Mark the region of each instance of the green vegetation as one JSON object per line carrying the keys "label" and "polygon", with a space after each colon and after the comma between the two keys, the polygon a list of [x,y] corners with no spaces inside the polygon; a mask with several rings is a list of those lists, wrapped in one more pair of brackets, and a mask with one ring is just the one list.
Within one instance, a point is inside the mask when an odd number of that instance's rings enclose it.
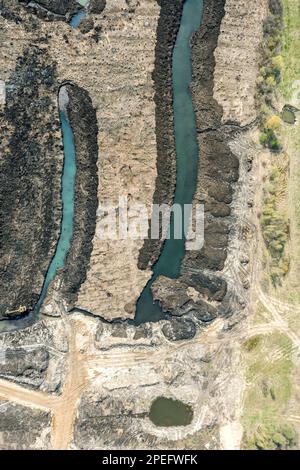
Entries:
{"label": "green vegetation", "polygon": [[276,426],[272,425],[265,424],[258,427],[256,431],[252,437],[248,439],[244,442],[244,448],[250,450],[286,450],[295,448],[297,443],[297,437],[296,433],[294,429],[291,425],[285,424]]}
{"label": "green vegetation", "polygon": [[261,337],[259,336],[255,336],[246,341],[245,342],[243,345],[243,349],[248,352],[250,352],[256,348],[259,345]]}
{"label": "green vegetation", "polygon": [[262,64],[257,82],[257,99],[258,105],[261,110],[260,131],[260,143],[274,153],[280,152],[282,148],[279,138],[279,134],[281,121],[280,117],[276,115],[270,116],[272,108],[272,99],[276,89],[281,79],[281,74],[283,63],[283,57],[279,54],[280,50],[282,31],[282,18],[280,4],[279,0],[275,0],[271,5],[270,14],[264,24],[264,35],[262,47]]}
{"label": "green vegetation", "polygon": [[[264,281],[264,288],[270,283],[270,273],[273,285],[281,284],[283,277],[289,273],[281,288],[277,288],[277,296],[281,291],[286,302],[288,292],[299,300],[299,291],[298,287],[299,271],[294,267],[300,265],[300,252],[294,250],[299,246],[300,232],[295,234],[293,219],[288,217],[291,202],[288,197],[293,190],[292,210],[300,223],[299,160],[295,157],[299,155],[300,144],[299,123],[294,126],[284,125],[282,121],[295,125],[295,115],[297,103],[295,99],[295,81],[300,79],[300,0],[283,0],[285,28],[282,28],[279,18],[281,13],[280,2],[271,0],[272,5],[271,14],[266,23],[263,50],[264,58],[258,82],[258,91],[257,96],[261,119],[261,143],[272,151],[268,165],[269,175],[264,181],[264,197],[260,221],[265,244],[263,256],[264,270],[267,274]],[[250,338],[243,345],[242,354],[247,384],[244,397],[244,411],[242,422],[244,428],[243,445],[244,449],[292,449],[297,447],[297,434],[292,424],[292,415],[298,415],[298,382],[299,372],[293,361],[293,345],[290,339],[282,333],[275,332],[267,335]],[[262,324],[269,320],[265,307],[258,301],[253,324]],[[289,272],[290,261],[287,246],[291,228],[293,228],[293,265]],[[293,326],[298,325],[298,317],[291,311],[284,316]],[[281,113],[274,111],[282,101],[282,96],[292,104],[285,105]],[[279,136],[284,144],[289,156],[274,144],[275,137],[280,147]],[[298,86],[300,92],[300,80]],[[294,102],[291,98],[293,93]]]}
{"label": "green vegetation", "polygon": [[300,74],[300,37],[299,33],[300,29],[300,5],[298,0],[282,0],[284,11],[283,19],[285,26],[283,30],[282,41],[282,47],[281,52],[284,64],[281,74],[281,81],[280,88],[283,95],[286,99],[290,99],[293,92],[294,81],[299,80]]}
{"label": "green vegetation", "polygon": [[283,109],[282,114],[282,120],[286,123],[291,124],[295,124],[296,119],[295,114],[292,110],[288,109]]}
{"label": "green vegetation", "polygon": [[[300,300],[299,282],[300,270],[300,129],[299,114],[296,114],[298,118],[294,126],[284,125],[281,130],[281,135],[287,150],[291,159],[289,183],[288,191],[289,195],[291,226],[291,248],[293,260],[289,274],[278,293],[284,301],[299,304]],[[300,0],[282,0],[283,10],[284,27],[282,35],[282,44],[281,53],[283,60],[283,66],[281,74],[281,81],[278,88],[281,94],[289,105],[284,107],[282,111],[288,109],[295,112],[300,106]]]}
{"label": "green vegetation", "polygon": [[270,273],[272,283],[275,287],[280,284],[283,277],[289,272],[290,262],[286,247],[289,238],[290,224],[287,216],[282,208],[281,201],[287,197],[287,181],[289,160],[282,153],[282,145],[279,137],[282,131],[282,120],[280,115],[274,113],[273,101],[276,97],[276,91],[278,90],[285,67],[284,58],[281,53],[281,46],[283,31],[283,14],[280,0],[271,0],[270,5],[270,13],[264,24],[264,32],[262,50],[262,63],[258,80],[257,100],[260,111],[260,143],[274,154],[270,174],[264,192],[263,208],[260,220],[263,235],[267,250],[267,256],[264,256],[264,263],[266,271]]}
{"label": "green vegetation", "polygon": [[264,264],[270,273],[272,283],[275,286],[281,283],[281,279],[289,272],[290,259],[286,247],[289,237],[289,230],[290,226],[288,217],[280,207],[280,201],[285,192],[286,182],[288,167],[288,158],[283,156],[279,158],[273,163],[268,183],[264,190],[263,211],[260,220],[262,232],[269,256],[264,258]]}
{"label": "green vegetation", "polygon": [[[263,129],[261,130],[260,141],[262,145],[269,148],[272,152],[277,152],[281,150],[281,146],[276,135],[276,131],[280,129],[281,124],[281,120],[279,116],[275,115],[272,115],[265,120]],[[261,106],[266,106],[265,104]]]}
{"label": "green vegetation", "polygon": [[255,313],[251,318],[251,323],[253,326],[267,323],[271,321],[272,320],[272,316],[270,313],[260,301],[258,301],[256,305],[255,312]]}
{"label": "green vegetation", "polygon": [[279,152],[281,149],[281,145],[275,132],[273,129],[264,129],[261,131],[260,138],[260,143],[264,146],[268,148],[273,152]]}
{"label": "green vegetation", "polygon": [[293,448],[296,444],[296,433],[292,426],[285,421],[286,407],[291,395],[292,343],[284,334],[274,333],[272,335],[256,336],[246,341],[243,346],[243,361],[245,366],[247,387],[245,392],[244,413],[242,420],[244,427],[243,447],[247,449],[284,449]]}

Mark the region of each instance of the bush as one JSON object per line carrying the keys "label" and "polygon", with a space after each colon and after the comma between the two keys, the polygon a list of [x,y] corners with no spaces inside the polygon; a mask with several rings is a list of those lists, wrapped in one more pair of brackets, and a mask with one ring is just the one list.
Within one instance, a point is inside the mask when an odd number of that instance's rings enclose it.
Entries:
{"label": "bush", "polygon": [[290,265],[290,259],[285,250],[286,245],[288,241],[290,228],[289,225],[289,219],[278,211],[277,203],[278,197],[281,192],[284,175],[282,168],[275,165],[273,165],[269,178],[269,183],[265,191],[265,195],[263,203],[263,211],[260,220],[262,234],[269,254],[271,258],[270,272],[272,283],[276,285],[281,283],[281,279],[288,273]]}
{"label": "bush", "polygon": [[246,351],[249,352],[253,351],[258,345],[260,343],[261,337],[259,336],[255,336],[251,338],[244,342],[243,346]]}
{"label": "bush", "polygon": [[272,115],[267,121],[265,124],[266,129],[271,129],[275,130],[280,128],[281,122],[281,121],[280,117],[276,115]]}
{"label": "bush", "polygon": [[266,133],[264,132],[263,131],[260,135],[260,142],[263,146],[267,147],[268,137]]}
{"label": "bush", "polygon": [[273,152],[277,152],[281,150],[281,145],[273,129],[265,129],[261,132],[260,137],[260,143],[265,147],[269,149]]}
{"label": "bush", "polygon": [[296,444],[296,433],[294,429],[290,426],[288,425],[284,425],[283,427],[282,425],[281,431],[282,433],[289,443],[290,444]]}
{"label": "bush", "polygon": [[282,1],[280,0],[269,0],[269,6],[270,10],[273,15],[276,15],[281,17],[283,14],[283,10]]}
{"label": "bush", "polygon": [[278,55],[272,58],[272,63],[274,70],[276,74],[280,74],[281,71],[283,66],[283,59],[281,55]]}
{"label": "bush", "polygon": [[286,450],[295,448],[297,444],[297,436],[296,432],[292,426],[286,424],[280,425],[275,425],[265,424],[260,426],[259,426],[252,437],[244,439],[245,445],[243,446],[247,449],[264,450]]}
{"label": "bush", "polygon": [[269,90],[274,89],[277,83],[276,80],[273,75],[269,75],[266,79],[266,84]]}
{"label": "bush", "polygon": [[262,116],[267,116],[269,114],[269,110],[268,106],[264,103],[263,103],[260,108],[260,112]]}

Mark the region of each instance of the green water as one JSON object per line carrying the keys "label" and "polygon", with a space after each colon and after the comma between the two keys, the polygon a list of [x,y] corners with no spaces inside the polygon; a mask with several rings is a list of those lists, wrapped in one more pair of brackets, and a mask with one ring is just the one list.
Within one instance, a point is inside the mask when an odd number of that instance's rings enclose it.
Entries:
{"label": "green water", "polygon": [[74,207],[75,177],[76,179],[76,161],[74,140],[72,130],[66,115],[61,110],[60,116],[62,135],[64,150],[64,161],[62,177],[62,210],[61,229],[59,238],[54,255],[50,263],[44,282],[41,294],[37,304],[35,310],[25,317],[17,320],[0,321],[0,331],[9,331],[27,327],[33,324],[36,320],[41,306],[47,294],[48,288],[50,284],[54,279],[59,269],[63,268],[70,246],[73,233]]}
{"label": "green water", "polygon": [[284,109],[282,113],[282,118],[285,123],[291,124],[295,124],[296,120],[296,116],[294,112],[293,111],[288,109]]}
{"label": "green water", "polygon": [[185,426],[189,425],[192,421],[193,417],[193,411],[191,406],[184,403],[178,400],[174,400],[169,398],[161,397],[156,398],[151,405],[149,416],[150,420],[157,426],[162,427],[181,426]]}
{"label": "green water", "polygon": [[[173,69],[172,67],[175,137],[177,169],[174,202],[181,205],[192,203],[196,185],[199,152],[197,140],[196,121],[190,89],[190,85],[192,78],[192,72],[190,40],[194,32],[200,28],[203,9],[203,0],[185,0],[180,27],[173,53]],[[173,228],[173,217],[171,217],[170,226],[170,238],[165,241],[160,257],[153,268],[153,276],[144,289],[137,303],[134,323],[139,324],[150,321],[158,321],[164,317],[162,310],[157,302],[153,302],[151,287],[154,281],[161,275],[174,279],[179,277],[182,261],[185,254],[185,239],[174,239]]]}

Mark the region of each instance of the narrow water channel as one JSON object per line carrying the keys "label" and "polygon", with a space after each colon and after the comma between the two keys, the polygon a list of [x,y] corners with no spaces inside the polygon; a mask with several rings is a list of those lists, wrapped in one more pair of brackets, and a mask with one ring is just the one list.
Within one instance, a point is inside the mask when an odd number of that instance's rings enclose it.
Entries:
{"label": "narrow water channel", "polygon": [[77,28],[79,25],[82,19],[85,17],[86,13],[84,9],[81,10],[73,16],[70,22],[70,26],[73,28]]}
{"label": "narrow water channel", "polygon": [[[56,248],[55,253],[48,268],[39,299],[34,311],[22,318],[11,320],[4,320],[0,321],[0,332],[11,331],[28,327],[36,321],[41,307],[46,297],[50,283],[54,280],[58,270],[64,267],[65,260],[69,250],[73,233],[74,215],[74,199],[76,171],[76,157],[73,132],[67,117],[64,111],[60,109],[59,114],[61,125],[62,136],[64,152],[64,159],[61,188],[62,208],[62,215],[59,239]],[[86,13],[85,9],[90,0],[77,0],[84,8],[71,18],[70,25],[73,29],[77,27]]]}
{"label": "narrow water channel", "polygon": [[15,320],[5,320],[0,322],[0,331],[10,331],[27,327],[33,324],[36,320],[40,309],[45,299],[50,284],[54,279],[58,270],[64,267],[65,260],[69,250],[73,233],[74,209],[74,200],[76,169],[76,161],[74,139],[71,127],[65,112],[60,110],[60,118],[64,151],[64,160],[62,178],[62,189],[61,193],[62,203],[62,215],[59,239],[56,248],[55,253],[48,268],[39,299],[34,311],[25,317]]}
{"label": "narrow water channel", "polygon": [[64,150],[64,161],[62,177],[62,191],[61,195],[62,201],[62,210],[61,229],[59,238],[54,255],[49,266],[37,308],[39,309],[43,302],[47,293],[49,285],[54,279],[58,270],[64,267],[65,260],[70,248],[73,233],[74,219],[74,197],[75,189],[76,167],[76,161],[74,139],[71,127],[67,117],[64,111],[60,111],[60,118]]}
{"label": "narrow water channel", "polygon": [[86,16],[86,7],[88,6],[89,0],[77,0],[77,4],[78,3],[85,8],[84,8],[80,10],[71,18],[70,22],[70,26],[74,29],[78,27],[82,19]]}
{"label": "narrow water channel", "polygon": [[[181,205],[191,204],[195,190],[197,177],[198,157],[199,153],[198,149],[195,117],[190,89],[192,74],[190,39],[201,23],[203,4],[203,0],[185,0],[180,27],[173,53],[173,84],[174,118],[177,168],[176,173],[176,186],[174,202]],[[61,223],[61,231],[54,257],[49,266],[38,303],[34,311],[25,318],[0,322],[0,331],[6,331],[23,328],[29,326],[35,322],[40,308],[45,298],[50,284],[56,276],[57,270],[63,268],[66,256],[69,250],[73,231],[75,179],[76,173],[76,164],[74,140],[72,130],[64,111],[60,111],[60,117],[64,148],[64,162],[62,178],[62,195],[63,213]],[[173,220],[171,216],[170,229],[171,238],[165,241],[160,257],[153,268],[153,276],[144,289],[137,303],[136,315],[133,323],[137,324],[160,320],[164,315],[158,302],[153,302],[151,287],[154,281],[161,275],[176,279],[180,274],[181,265],[185,252],[185,239],[173,239]]]}
{"label": "narrow water channel", "polygon": [[[173,83],[174,124],[176,151],[176,187],[174,199],[174,203],[184,206],[184,204],[191,204],[196,186],[199,152],[197,138],[196,121],[190,88],[192,77],[192,68],[190,40],[194,32],[200,28],[203,10],[203,0],[186,0],[183,9],[182,18],[173,53],[172,77]],[[170,238],[165,241],[160,257],[153,267],[153,275],[141,294],[136,306],[135,325],[151,321],[157,321],[165,317],[158,302],[153,302],[151,287],[154,281],[161,275],[174,279],[179,277],[183,258],[185,253],[185,239],[174,239],[173,226],[173,217],[171,217],[170,226]]]}

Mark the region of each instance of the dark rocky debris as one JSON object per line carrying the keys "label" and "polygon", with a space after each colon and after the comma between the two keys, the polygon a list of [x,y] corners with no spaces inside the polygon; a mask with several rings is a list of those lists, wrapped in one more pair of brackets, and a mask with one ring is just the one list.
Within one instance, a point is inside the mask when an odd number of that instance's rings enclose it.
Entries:
{"label": "dark rocky debris", "polygon": [[[11,402],[6,403],[2,403],[0,410],[0,426],[1,444],[5,442],[5,450],[10,450],[51,449],[51,413],[27,407]],[[49,428],[49,432],[47,432],[47,428]]]}
{"label": "dark rocky debris", "polygon": [[75,0],[36,0],[33,2],[30,0],[18,0],[20,4],[25,6],[29,11],[37,15],[40,19],[54,20],[58,20],[60,19],[68,21],[72,16],[82,8]]}
{"label": "dark rocky debris", "polygon": [[0,361],[0,377],[7,378],[11,378],[18,377],[18,380],[22,380],[25,382],[29,379],[31,384],[38,388],[44,380],[48,366],[49,360],[49,351],[44,347],[40,347],[32,348],[32,350],[28,350],[21,347],[13,348],[14,349],[7,348],[5,352],[5,358]]}
{"label": "dark rocky debris", "polygon": [[[176,177],[176,157],[173,120],[173,96],[172,73],[172,60],[173,50],[180,24],[184,0],[157,0],[161,10],[160,16],[157,29],[157,39],[155,55],[155,68],[153,74],[153,78],[155,86],[156,124],[157,158],[157,176],[155,189],[153,200],[153,204],[172,204],[175,189]],[[162,240],[151,240],[149,236],[145,241],[139,255],[139,261],[138,265],[140,269],[145,269],[153,264],[159,256],[162,244]]]}
{"label": "dark rocky debris", "polygon": [[86,17],[88,18],[84,18],[80,21],[79,28],[80,32],[84,34],[85,34],[93,30],[94,26],[94,22],[92,18],[90,17]]}
{"label": "dark rocky debris", "polygon": [[90,0],[88,7],[88,11],[93,14],[98,14],[102,13],[106,6],[106,0]]}
{"label": "dark rocky debris", "polygon": [[56,75],[56,67],[44,48],[34,46],[26,49],[18,59],[15,71],[6,86],[7,92],[6,107],[0,112],[1,146],[0,173],[0,309],[0,319],[16,317],[34,309],[40,294],[45,275],[57,242],[60,226],[61,210],[60,191],[63,156],[60,137],[60,126],[56,95],[58,87]]}
{"label": "dark rocky debris", "polygon": [[224,15],[225,0],[215,0],[211,1],[205,0],[202,25],[193,38],[192,47],[193,82],[192,91],[197,123],[198,137],[200,152],[198,186],[195,198],[195,202],[204,204],[205,210],[205,241],[203,249],[199,252],[187,252],[183,264],[183,268],[186,272],[190,268],[204,270],[219,271],[223,270],[227,255],[227,249],[232,220],[230,220],[233,185],[239,178],[239,160],[231,151],[228,144],[228,139],[224,132],[222,122],[222,109],[213,98],[214,72],[215,65],[214,52],[217,45],[221,22]]}
{"label": "dark rocky debris", "polygon": [[163,326],[162,331],[166,338],[172,341],[186,340],[191,339],[195,336],[196,332],[196,326],[194,322],[186,319],[181,319],[173,318]]}
{"label": "dark rocky debris", "polygon": [[80,286],[86,278],[87,269],[92,249],[92,241],[95,233],[96,223],[96,213],[98,205],[97,188],[98,190],[98,170],[97,166],[98,154],[98,141],[97,143],[98,130],[96,112],[89,95],[87,91],[74,84],[67,84],[66,86],[69,98],[69,103],[67,109],[69,120],[73,131],[76,155],[76,160],[77,170],[76,174],[74,230],[70,251],[67,256],[62,276],[63,282],[63,288],[64,295],[68,298],[71,303],[76,300],[76,295]]}

